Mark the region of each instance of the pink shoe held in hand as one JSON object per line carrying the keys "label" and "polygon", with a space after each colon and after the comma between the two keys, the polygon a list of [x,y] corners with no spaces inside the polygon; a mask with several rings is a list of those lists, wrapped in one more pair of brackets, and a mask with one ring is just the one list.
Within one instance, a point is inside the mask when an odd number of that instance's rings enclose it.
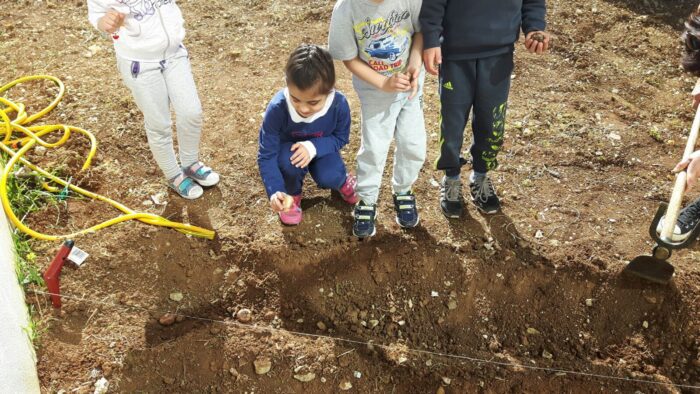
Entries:
{"label": "pink shoe held in hand", "polygon": [[347,174],[345,183],[341,187],[338,191],[341,195],[344,201],[351,205],[355,205],[359,201],[359,197],[356,193],[356,187],[357,181],[356,177],[350,174]]}
{"label": "pink shoe held in hand", "polygon": [[302,196],[298,195],[296,196],[292,196],[293,200],[292,206],[286,211],[279,212],[280,219],[283,224],[291,226],[298,225],[302,220],[302,215],[301,202]]}

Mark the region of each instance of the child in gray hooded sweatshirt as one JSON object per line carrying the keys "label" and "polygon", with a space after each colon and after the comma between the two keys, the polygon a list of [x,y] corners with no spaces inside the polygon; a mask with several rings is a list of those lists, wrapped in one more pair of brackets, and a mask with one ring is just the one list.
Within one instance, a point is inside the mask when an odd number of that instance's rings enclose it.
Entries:
{"label": "child in gray hooded sweatshirt", "polygon": [[375,235],[376,204],[382,176],[391,142],[396,142],[392,182],[397,223],[403,228],[411,228],[418,225],[419,219],[416,203],[416,198],[411,189],[424,163],[426,152],[426,136],[422,100],[424,74],[422,60],[423,39],[420,31],[419,16],[422,0],[339,0],[333,10],[329,36],[329,51],[334,58],[342,61],[353,74],[353,84],[361,102],[362,127],[361,146],[357,156],[357,193],[362,200],[354,208],[353,235],[363,238]]}
{"label": "child in gray hooded sweatshirt", "polygon": [[[114,44],[118,69],[126,86],[130,89],[138,107],[143,112],[148,143],[156,161],[166,178],[169,186],[185,199],[196,199],[204,193],[202,187],[214,186],[219,180],[219,175],[199,161],[199,150],[202,122],[202,109],[192,74],[188,54],[182,43],[185,34],[184,23],[180,9],[173,0],[88,0],[88,19],[93,26],[102,32],[109,34]],[[174,150],[171,126],[170,105],[175,110],[180,164]]]}

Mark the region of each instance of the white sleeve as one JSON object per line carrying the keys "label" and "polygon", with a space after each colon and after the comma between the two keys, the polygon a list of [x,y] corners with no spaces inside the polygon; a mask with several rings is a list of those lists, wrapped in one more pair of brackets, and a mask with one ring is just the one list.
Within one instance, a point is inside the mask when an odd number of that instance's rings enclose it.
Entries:
{"label": "white sleeve", "polygon": [[88,20],[95,28],[99,30],[98,26],[98,22],[100,18],[101,18],[106,14],[109,9],[105,4],[104,1],[94,0],[88,0],[87,4],[88,6]]}
{"label": "white sleeve", "polygon": [[312,142],[310,141],[300,141],[302,142],[298,142],[305,147],[309,153],[311,161],[312,160],[313,160],[317,154],[317,152],[316,148]]}

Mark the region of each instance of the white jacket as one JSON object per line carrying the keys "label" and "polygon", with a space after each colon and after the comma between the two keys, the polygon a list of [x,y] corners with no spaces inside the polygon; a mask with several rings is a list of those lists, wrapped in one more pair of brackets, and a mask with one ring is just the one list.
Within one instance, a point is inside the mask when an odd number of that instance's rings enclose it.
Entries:
{"label": "white jacket", "polygon": [[91,24],[97,28],[98,20],[103,17],[111,8],[126,15],[123,26],[117,31],[118,38],[113,39],[115,51],[118,57],[134,61],[159,61],[164,60],[176,54],[181,47],[185,34],[184,21],[180,10],[174,0],[88,0],[88,18]]}

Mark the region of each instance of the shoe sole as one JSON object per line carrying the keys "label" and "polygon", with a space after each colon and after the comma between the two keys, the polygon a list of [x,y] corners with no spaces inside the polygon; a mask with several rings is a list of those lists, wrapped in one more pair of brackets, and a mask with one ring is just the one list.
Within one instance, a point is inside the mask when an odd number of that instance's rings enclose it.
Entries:
{"label": "shoe sole", "polygon": [[353,228],[353,235],[358,238],[363,239],[372,237],[376,235],[376,227],[375,227],[370,235],[364,236],[357,235]]}
{"label": "shoe sole", "polygon": [[461,217],[463,213],[463,209],[459,214],[451,214],[446,211],[442,206],[442,204],[439,206],[441,207],[441,211],[446,218],[451,219],[456,219]]}
{"label": "shoe sole", "polygon": [[473,204],[477,209],[479,211],[485,214],[494,214],[499,212],[500,211],[500,207],[495,209],[496,210],[486,210],[482,208],[477,204],[476,203],[474,199],[471,200]]}
{"label": "shoe sole", "polygon": [[[693,230],[689,231],[688,233],[682,234],[676,234],[675,231],[678,227],[677,224],[674,229],[674,231],[671,236],[671,241],[674,242],[683,242],[689,238]],[[657,226],[656,231],[660,238],[661,235],[660,235],[663,229],[663,221],[666,217],[662,217],[662,218]]]}
{"label": "shoe sole", "polygon": [[177,195],[184,199],[189,200],[195,200],[203,196],[203,191],[195,196],[188,196],[181,194],[178,190],[173,187],[169,185],[168,185]]}
{"label": "shoe sole", "polygon": [[211,187],[216,185],[220,182],[220,178],[218,178],[215,182],[211,183],[210,183],[203,181],[197,180],[196,178],[192,178],[196,183],[203,187]]}
{"label": "shoe sole", "polygon": [[417,219],[415,224],[411,226],[406,226],[401,224],[398,217],[395,218],[396,223],[402,228],[407,229],[409,229],[414,228],[418,226],[420,222],[420,215]]}

